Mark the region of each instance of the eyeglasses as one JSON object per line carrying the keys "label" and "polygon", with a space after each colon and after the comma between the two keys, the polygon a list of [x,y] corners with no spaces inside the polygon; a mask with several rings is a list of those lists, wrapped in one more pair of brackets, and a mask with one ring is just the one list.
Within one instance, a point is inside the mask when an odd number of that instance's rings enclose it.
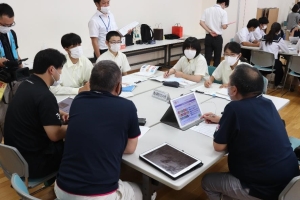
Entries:
{"label": "eyeglasses", "polygon": [[110,44],[121,44],[123,42],[121,41],[109,41]]}
{"label": "eyeglasses", "polygon": [[0,23],[1,26],[6,27],[12,27],[16,25],[16,23],[14,21],[12,24],[8,25],[4,25]]}

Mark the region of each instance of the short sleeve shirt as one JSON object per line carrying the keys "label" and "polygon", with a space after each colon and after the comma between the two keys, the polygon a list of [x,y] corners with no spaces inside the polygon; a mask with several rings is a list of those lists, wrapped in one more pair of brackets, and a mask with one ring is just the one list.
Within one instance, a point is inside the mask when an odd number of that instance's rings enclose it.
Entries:
{"label": "short sleeve shirt", "polygon": [[257,40],[261,40],[264,35],[266,35],[264,31],[265,30],[260,29],[260,27],[257,27],[253,33],[253,35],[256,41]]}
{"label": "short sleeve shirt", "polygon": [[249,32],[248,28],[246,27],[243,28],[237,32],[234,38],[234,41],[238,43],[247,42],[253,42],[255,39],[252,32]]}
{"label": "short sleeve shirt", "polygon": [[231,101],[225,108],[224,113],[220,120],[219,127],[214,136],[214,142],[221,144],[227,144],[228,154],[228,165],[231,174],[240,180],[243,186],[250,188],[250,195],[261,199],[277,199],[280,193],[293,177],[299,175],[298,162],[290,143],[283,123],[272,101],[261,96],[245,99],[238,101]]}
{"label": "short sleeve shirt", "polygon": [[78,94],[73,101],[70,110],[70,115],[65,143],[64,153],[57,178],[57,185],[63,190],[69,193],[86,196],[95,195],[103,195],[115,191],[118,187],[118,182],[120,175],[120,167],[123,154],[127,144],[128,139],[137,138],[140,134],[137,115],[137,111],[134,104],[130,101],[121,97],[115,96],[107,92],[99,91],[101,92],[90,91]]}
{"label": "short sleeve shirt", "polygon": [[5,144],[16,147],[24,157],[29,156],[42,154],[50,149],[48,148],[52,142],[48,137],[44,129],[44,126],[61,126],[59,108],[55,96],[50,92],[48,87],[42,79],[35,75],[31,75],[31,77],[20,85],[14,97],[8,107],[5,120],[4,130],[5,138],[4,140]]}
{"label": "short sleeve shirt", "polygon": [[207,63],[204,57],[200,54],[198,56],[193,59],[189,60],[184,56],[182,56],[178,62],[177,62],[173,68],[177,71],[180,71],[186,74],[191,75],[198,75],[205,76],[208,74],[208,70]]}
{"label": "short sleeve shirt", "polygon": [[120,69],[123,74],[131,69],[126,56],[125,54],[119,51],[117,55],[118,56],[114,56],[109,50],[104,53],[100,55],[96,62],[97,63],[103,60],[109,60],[113,61],[117,64]]}

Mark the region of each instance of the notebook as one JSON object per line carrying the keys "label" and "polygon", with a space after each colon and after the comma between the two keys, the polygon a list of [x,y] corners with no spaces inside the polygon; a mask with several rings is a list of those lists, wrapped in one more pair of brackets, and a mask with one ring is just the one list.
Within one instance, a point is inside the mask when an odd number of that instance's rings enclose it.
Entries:
{"label": "notebook", "polygon": [[68,98],[61,100],[63,101],[58,102],[59,109],[67,113],[69,113],[70,108],[73,101],[73,98],[69,97]]}
{"label": "notebook", "polygon": [[165,143],[163,144],[158,146],[144,153],[139,156],[141,160],[145,161],[147,163],[156,168],[168,176],[173,179],[177,179],[182,176],[203,165],[202,161],[186,153],[182,150],[176,148],[170,145],[170,144]]}
{"label": "notebook", "polygon": [[136,75],[148,77],[150,77],[154,76],[154,75],[157,71],[159,67],[160,66],[144,65],[140,68],[140,71],[134,74]]}
{"label": "notebook", "polygon": [[184,95],[174,99],[170,100],[171,105],[164,115],[161,119],[161,122],[176,128],[178,128],[182,130],[186,130],[194,126],[199,124],[199,123],[204,120],[199,118],[202,116],[202,112],[200,108],[199,104],[195,95],[195,93],[190,93],[185,95]]}

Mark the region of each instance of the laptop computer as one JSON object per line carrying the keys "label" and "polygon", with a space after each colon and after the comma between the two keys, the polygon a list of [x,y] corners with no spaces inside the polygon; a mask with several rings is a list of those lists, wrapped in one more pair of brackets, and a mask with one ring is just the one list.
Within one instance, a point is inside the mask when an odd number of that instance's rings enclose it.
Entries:
{"label": "laptop computer", "polygon": [[299,39],[299,37],[289,37],[289,41],[293,44],[297,44],[297,43]]}
{"label": "laptop computer", "polygon": [[161,122],[171,126],[182,130],[186,130],[194,126],[199,124],[204,119],[200,119],[203,113],[200,107],[194,92],[179,97],[174,99],[170,100],[171,105],[161,119]]}
{"label": "laptop computer", "polygon": [[58,102],[59,109],[67,113],[69,113],[70,108],[73,101],[73,98],[69,97],[68,98],[61,100],[63,101]]}

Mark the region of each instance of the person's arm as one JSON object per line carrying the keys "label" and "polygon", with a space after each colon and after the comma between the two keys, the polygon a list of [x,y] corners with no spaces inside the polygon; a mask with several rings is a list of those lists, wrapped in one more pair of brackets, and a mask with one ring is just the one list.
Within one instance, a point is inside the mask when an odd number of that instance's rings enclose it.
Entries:
{"label": "person's arm", "polygon": [[58,86],[50,86],[50,91],[54,94],[60,95],[65,94],[75,95],[79,93],[80,88],[79,87],[77,88],[71,87],[67,87],[60,85],[56,85]]}
{"label": "person's arm", "polygon": [[227,13],[224,9],[224,13],[222,19],[222,29],[227,29],[228,27],[228,18]]}
{"label": "person's arm", "polygon": [[279,48],[280,48],[282,52],[287,53],[289,53],[289,51],[288,47],[283,39],[281,38],[279,42]]}
{"label": "person's arm", "polygon": [[208,80],[205,81],[204,86],[207,88],[209,88],[214,81],[216,79],[212,76],[210,76]]}
{"label": "person's arm", "polygon": [[189,75],[182,72],[177,71],[175,74],[176,77],[183,78],[187,80],[188,80],[199,83],[202,79],[204,77],[201,75]]}
{"label": "person's arm", "polygon": [[242,42],[240,43],[244,46],[257,47],[261,46],[260,45],[260,43],[259,42],[254,44],[255,43],[247,42]]}
{"label": "person's arm", "polygon": [[100,51],[98,43],[98,38],[94,37],[91,37],[91,39],[92,45],[97,59],[98,57],[99,59],[100,53]]}
{"label": "person's arm", "polygon": [[67,125],[57,126],[51,125],[53,126],[43,126],[46,133],[48,137],[51,141],[56,142],[65,138],[67,127]]}
{"label": "person's arm", "polygon": [[294,27],[290,33],[290,37],[294,37],[295,31],[299,31],[299,29],[296,25],[296,27]]}
{"label": "person's arm", "polygon": [[206,25],[204,21],[200,20],[200,24],[211,36],[215,37],[218,35]]}
{"label": "person's arm", "polygon": [[4,67],[4,64],[3,63],[9,60],[5,58],[0,58],[0,67]]}
{"label": "person's arm", "polygon": [[226,151],[227,149],[227,144],[219,144],[215,142],[213,142],[213,146],[215,151],[220,152]]}
{"label": "person's arm", "polygon": [[137,146],[138,140],[138,138],[133,138],[135,139],[128,139],[128,141],[126,147],[124,151],[124,154],[131,154],[135,152]]}
{"label": "person's arm", "polygon": [[100,28],[98,24],[93,20],[90,20],[88,24],[89,30],[89,35],[91,39],[92,45],[97,58],[100,56],[100,52],[99,48],[100,50],[98,43],[98,38],[100,34]]}
{"label": "person's arm", "polygon": [[176,70],[173,68],[170,69],[166,71],[165,70],[164,77],[165,78],[167,78],[171,75],[176,73]]}

